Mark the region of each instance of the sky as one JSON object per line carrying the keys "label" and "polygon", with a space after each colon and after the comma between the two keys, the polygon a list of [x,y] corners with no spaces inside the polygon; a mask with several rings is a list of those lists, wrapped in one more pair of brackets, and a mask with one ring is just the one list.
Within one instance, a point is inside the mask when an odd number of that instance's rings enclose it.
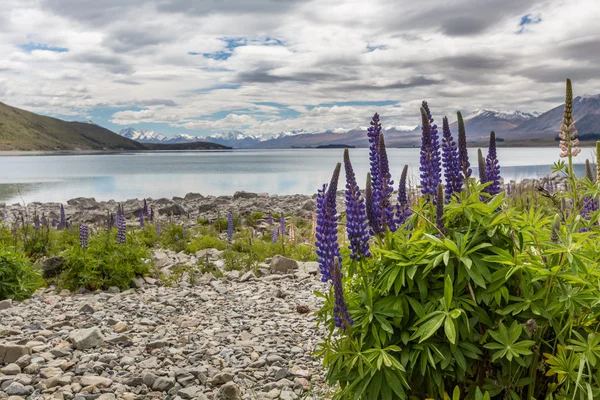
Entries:
{"label": "sky", "polygon": [[374,112],[379,112],[384,127],[414,128],[419,122],[419,102],[427,100],[437,121],[447,114],[452,121],[457,109],[467,114],[477,109],[544,111],[563,103],[565,77],[573,78],[575,95],[600,93],[600,2],[596,0],[315,0],[2,0],[0,11],[0,101],[24,109],[69,120],[91,120],[116,132],[127,127],[156,130],[167,135],[183,133],[201,136],[234,130],[267,136],[284,131],[303,129],[310,132],[351,129],[366,126]]}

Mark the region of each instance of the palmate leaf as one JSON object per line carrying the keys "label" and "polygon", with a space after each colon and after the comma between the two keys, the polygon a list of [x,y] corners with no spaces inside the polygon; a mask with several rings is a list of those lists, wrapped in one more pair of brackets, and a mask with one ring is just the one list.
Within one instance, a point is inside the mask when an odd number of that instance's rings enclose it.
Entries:
{"label": "palmate leaf", "polygon": [[522,332],[522,326],[515,320],[508,329],[501,321],[497,331],[489,331],[490,334],[497,343],[488,343],[483,346],[486,348],[492,350],[498,350],[492,354],[492,362],[499,358],[507,358],[510,362],[514,358],[518,358],[522,355],[528,355],[532,354],[530,347],[536,343],[531,340],[518,341]]}

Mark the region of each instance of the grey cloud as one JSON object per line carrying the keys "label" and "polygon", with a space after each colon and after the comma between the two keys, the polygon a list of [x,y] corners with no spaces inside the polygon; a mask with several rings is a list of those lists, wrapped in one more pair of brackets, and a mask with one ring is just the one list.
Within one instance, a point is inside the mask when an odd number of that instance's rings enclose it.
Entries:
{"label": "grey cloud", "polygon": [[70,58],[74,61],[84,63],[88,63],[102,66],[109,71],[116,74],[129,74],[134,72],[133,67],[125,61],[122,57],[111,55],[94,54],[84,53],[76,54]]}
{"label": "grey cloud", "polygon": [[437,28],[447,36],[469,36],[478,35],[503,22],[508,18],[515,18],[515,28],[519,18],[529,10],[537,3],[543,3],[545,0],[472,0],[429,2],[425,3],[417,9],[409,13],[404,12],[403,7],[398,7],[395,0],[390,0],[389,5],[390,13],[383,17],[387,28],[394,31],[409,31],[417,29]]}
{"label": "grey cloud", "polygon": [[138,86],[144,84],[142,83],[134,80],[122,79],[117,79],[113,80],[114,83],[118,83],[133,86]]}
{"label": "grey cloud", "polygon": [[282,13],[287,11],[306,0],[206,0],[202,1],[186,0],[163,0],[158,2],[157,8],[161,11],[201,15],[212,13],[224,13],[239,14],[243,13],[258,14],[273,14]]}
{"label": "grey cloud", "polygon": [[596,63],[600,63],[600,35],[594,35],[593,37],[573,42],[563,43],[556,48],[555,55],[558,57],[566,57],[578,61],[576,62],[588,61]]}
{"label": "grey cloud", "polygon": [[439,80],[431,79],[424,76],[416,76],[407,81],[398,81],[390,84],[384,85],[353,84],[341,85],[336,90],[347,91],[380,91],[398,89],[405,89],[425,86],[429,86],[437,84],[442,82]]}
{"label": "grey cloud", "polygon": [[135,103],[140,106],[155,106],[159,105],[169,107],[173,107],[178,105],[175,101],[168,99],[148,99],[150,100],[146,100],[136,101]]}
{"label": "grey cloud", "polygon": [[598,77],[598,66],[579,66],[562,67],[550,66],[539,66],[523,69],[517,72],[520,75],[529,78],[537,82],[544,83],[555,83],[564,81],[566,78],[570,78],[576,81],[587,81]]}
{"label": "grey cloud", "polygon": [[468,36],[478,34],[486,30],[489,26],[489,21],[484,20],[468,16],[460,16],[458,17],[444,20],[441,24],[441,31],[449,36]]}
{"label": "grey cloud", "polygon": [[238,74],[237,79],[238,82],[251,83],[263,83],[294,82],[302,82],[307,83],[319,81],[323,81],[338,80],[339,76],[331,73],[311,72],[306,72],[298,73],[293,75],[285,76],[274,75],[269,72],[271,71],[259,70],[254,70],[256,71],[245,72]]}
{"label": "grey cloud", "polygon": [[118,53],[142,51],[147,47],[156,45],[173,40],[175,36],[163,27],[159,26],[145,25],[147,26],[130,26],[114,30],[103,40],[103,44]]}

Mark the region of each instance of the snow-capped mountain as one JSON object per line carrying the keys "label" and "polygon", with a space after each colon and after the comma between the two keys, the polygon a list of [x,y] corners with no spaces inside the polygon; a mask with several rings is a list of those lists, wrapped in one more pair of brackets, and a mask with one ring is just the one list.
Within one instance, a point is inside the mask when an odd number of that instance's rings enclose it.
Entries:
{"label": "snow-capped mountain", "polygon": [[163,135],[154,131],[146,130],[140,130],[129,127],[120,131],[118,135],[137,141],[141,143],[162,143],[167,137]]}

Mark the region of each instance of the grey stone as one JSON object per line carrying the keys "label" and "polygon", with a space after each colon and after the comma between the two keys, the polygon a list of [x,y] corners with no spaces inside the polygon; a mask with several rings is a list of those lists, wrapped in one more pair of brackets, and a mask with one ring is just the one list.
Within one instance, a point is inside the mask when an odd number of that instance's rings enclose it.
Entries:
{"label": "grey stone", "polygon": [[278,274],[285,274],[292,271],[299,269],[298,263],[294,260],[285,257],[280,255],[276,255],[272,258],[270,269],[271,273]]}
{"label": "grey stone", "polygon": [[240,400],[242,399],[241,395],[241,391],[238,385],[233,382],[228,382],[221,386],[217,393],[217,400]]}
{"label": "grey stone", "polygon": [[12,396],[26,396],[30,395],[33,391],[33,388],[30,386],[25,386],[18,382],[12,382],[8,387],[4,389],[4,391],[7,395]]}
{"label": "grey stone", "polygon": [[166,392],[170,390],[174,386],[175,382],[174,378],[159,377],[154,383],[152,387],[153,389],[154,390],[162,392]]}
{"label": "grey stone", "polygon": [[85,387],[90,386],[109,387],[111,386],[113,382],[111,379],[99,376],[91,375],[86,375],[81,378],[80,384]]}
{"label": "grey stone", "polygon": [[64,267],[64,263],[65,261],[63,257],[58,256],[56,257],[52,257],[47,259],[42,262],[42,273],[44,278],[47,279],[55,277],[59,275],[63,271]]}
{"label": "grey stone", "polygon": [[195,399],[197,395],[197,393],[202,391],[202,387],[198,386],[188,386],[188,387],[181,389],[177,392],[177,395],[184,399]]}
{"label": "grey stone", "polygon": [[186,210],[180,205],[178,204],[170,204],[172,205],[159,209],[159,214],[168,216],[171,215],[179,216],[187,214]]}
{"label": "grey stone", "polygon": [[8,299],[0,301],[0,310],[4,310],[8,309],[12,307],[12,301],[11,299]]}
{"label": "grey stone", "polygon": [[97,327],[91,327],[93,328],[83,329],[73,332],[69,335],[69,339],[73,342],[75,348],[81,350],[93,348],[102,345],[104,341],[104,338],[99,328]]}
{"label": "grey stone", "polygon": [[12,363],[16,362],[19,358],[25,355],[31,355],[31,348],[28,346],[12,344],[0,344],[0,363],[6,363],[4,364]]}
{"label": "grey stone", "polygon": [[239,199],[247,199],[254,198],[258,197],[258,194],[250,192],[240,191],[238,191],[234,193],[233,198],[234,200]]}
{"label": "grey stone", "polygon": [[187,202],[188,201],[199,199],[204,199],[204,196],[198,193],[194,193],[190,192],[191,193],[187,193],[184,198]]}
{"label": "grey stone", "polygon": [[20,373],[21,373],[21,368],[16,363],[12,363],[10,364],[9,364],[3,368],[2,367],[2,372],[6,375],[16,375]]}

